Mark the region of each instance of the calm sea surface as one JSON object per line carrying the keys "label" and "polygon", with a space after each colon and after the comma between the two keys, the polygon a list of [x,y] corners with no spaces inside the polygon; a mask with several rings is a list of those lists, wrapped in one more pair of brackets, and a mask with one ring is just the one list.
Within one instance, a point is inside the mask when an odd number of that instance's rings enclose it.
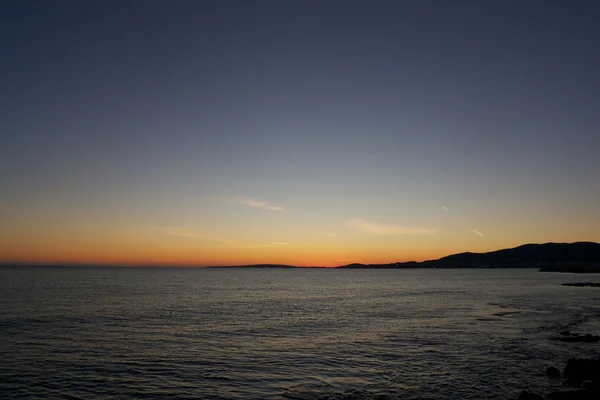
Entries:
{"label": "calm sea surface", "polygon": [[562,330],[600,334],[600,288],[560,286],[562,282],[597,281],[600,276],[542,273],[533,270],[410,270],[226,269],[0,268],[0,398],[73,398],[264,399],[514,399],[523,388],[543,392],[561,384],[544,376],[545,367],[553,365],[562,370],[568,357],[600,355],[599,344],[567,344],[547,339]]}

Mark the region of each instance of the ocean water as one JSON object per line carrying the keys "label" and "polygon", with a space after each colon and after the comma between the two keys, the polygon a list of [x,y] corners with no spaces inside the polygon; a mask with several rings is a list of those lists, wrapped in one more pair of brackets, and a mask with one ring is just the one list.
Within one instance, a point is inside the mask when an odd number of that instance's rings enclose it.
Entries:
{"label": "ocean water", "polygon": [[563,330],[600,334],[600,288],[560,286],[562,282],[597,281],[598,276],[544,273],[533,270],[336,270],[318,269],[16,268],[0,268],[0,398],[87,399],[91,398],[210,399],[511,399],[524,389],[544,392],[560,386],[560,381],[549,380],[543,372],[550,364],[562,369],[569,357],[598,356],[599,344],[564,343],[547,339]]}

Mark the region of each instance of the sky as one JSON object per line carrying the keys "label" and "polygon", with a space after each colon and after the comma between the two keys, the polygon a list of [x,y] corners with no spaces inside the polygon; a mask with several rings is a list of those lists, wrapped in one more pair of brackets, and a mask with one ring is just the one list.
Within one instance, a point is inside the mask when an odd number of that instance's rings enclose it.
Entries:
{"label": "sky", "polygon": [[596,1],[514,0],[316,1],[198,1],[68,1],[14,0],[1,3],[0,22],[0,262],[139,265],[233,265],[263,263],[334,266],[356,262],[377,263],[432,259],[463,251],[482,252],[530,243],[600,241],[600,24],[600,4]]}

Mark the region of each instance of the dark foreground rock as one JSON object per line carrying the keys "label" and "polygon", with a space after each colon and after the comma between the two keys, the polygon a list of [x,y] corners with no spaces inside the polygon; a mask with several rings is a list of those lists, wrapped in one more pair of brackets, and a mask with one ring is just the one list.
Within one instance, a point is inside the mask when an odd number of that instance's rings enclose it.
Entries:
{"label": "dark foreground rock", "polygon": [[586,380],[600,384],[600,359],[586,359],[570,358],[568,361],[563,373],[565,380],[564,385],[571,387],[580,387]]}
{"label": "dark foreground rock", "polygon": [[523,390],[519,396],[519,399],[517,400],[545,400],[543,397],[538,394],[533,393],[526,391],[528,390]]}
{"label": "dark foreground rock", "polygon": [[545,400],[545,398],[537,394],[526,391],[522,391],[519,396],[518,399],[519,400]]}
{"label": "dark foreground rock", "polygon": [[589,390],[572,390],[570,391],[559,391],[550,393],[545,397],[550,400],[599,400],[600,392],[593,392]]}
{"label": "dark foreground rock", "polygon": [[576,390],[564,390],[548,393],[547,398],[551,400],[596,400],[600,399],[600,359],[583,359],[573,358],[569,359],[563,373],[564,380],[563,385],[569,387],[576,388]]}
{"label": "dark foreground rock", "polygon": [[[574,389],[555,391],[547,394],[545,397],[528,391],[522,391],[517,400],[600,400],[600,359],[586,359],[570,358],[563,372],[564,381],[562,385]],[[554,367],[548,367],[545,371],[550,378],[560,376],[560,371]]]}
{"label": "dark foreground rock", "polygon": [[546,373],[549,377],[554,378],[559,378],[561,374],[559,369],[555,367],[551,366],[546,368]]}

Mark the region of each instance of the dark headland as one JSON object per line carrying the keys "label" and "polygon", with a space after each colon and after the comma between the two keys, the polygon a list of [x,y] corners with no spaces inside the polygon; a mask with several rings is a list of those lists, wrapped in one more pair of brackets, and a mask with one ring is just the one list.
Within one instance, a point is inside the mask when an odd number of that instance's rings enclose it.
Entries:
{"label": "dark headland", "polygon": [[412,261],[387,264],[348,264],[337,268],[538,268],[542,271],[563,272],[600,272],[600,244],[592,242],[576,242],[570,243],[527,244],[512,248],[483,253],[474,253],[468,252],[451,255],[435,260],[419,262]]}

